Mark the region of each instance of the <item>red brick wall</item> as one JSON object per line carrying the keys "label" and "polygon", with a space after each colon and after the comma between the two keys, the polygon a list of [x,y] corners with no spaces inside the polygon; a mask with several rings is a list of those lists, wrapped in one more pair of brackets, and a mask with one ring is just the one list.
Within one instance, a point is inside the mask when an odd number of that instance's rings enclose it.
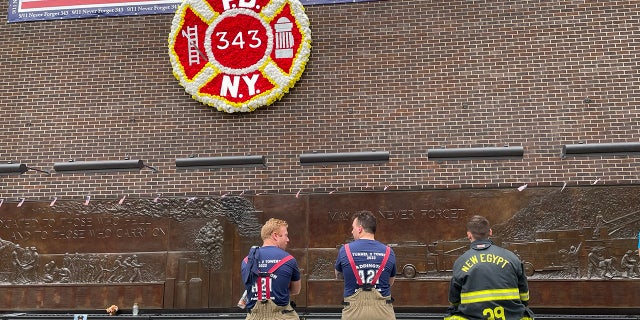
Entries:
{"label": "red brick wall", "polygon": [[[160,192],[165,196],[215,196],[228,193],[277,193],[458,188],[577,185],[638,183],[638,157],[560,159],[561,145],[582,142],[636,142],[640,136],[640,1],[466,1],[388,0],[363,3],[307,6],[306,11],[312,24],[313,52],[302,79],[281,101],[248,114],[224,114],[193,100],[173,77],[166,43],[173,15],[137,16],[3,24],[0,30],[0,117],[0,161],[20,161],[40,169],[51,170],[54,162],[91,160],[142,159],[160,172],[104,174],[46,175],[31,171],[21,176],[0,177],[0,197],[12,201],[20,197],[44,201],[52,197],[79,198],[89,194],[96,198],[151,197]],[[433,162],[427,158],[427,149],[442,147],[493,147],[507,145],[526,148],[522,160],[492,161]],[[321,167],[299,166],[298,155],[313,151],[325,152],[385,150],[392,154],[389,164]],[[267,155],[268,168],[175,171],[175,159],[190,156]],[[2,1],[0,12],[7,12],[7,1]]]}

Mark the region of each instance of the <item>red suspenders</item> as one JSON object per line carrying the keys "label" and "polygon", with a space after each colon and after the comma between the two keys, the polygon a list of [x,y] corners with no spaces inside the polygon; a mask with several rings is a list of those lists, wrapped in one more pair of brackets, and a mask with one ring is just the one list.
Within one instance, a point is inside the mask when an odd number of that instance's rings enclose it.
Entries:
{"label": "red suspenders", "polygon": [[[268,300],[271,298],[270,293],[271,283],[271,279],[270,275],[274,273],[277,269],[290,260],[293,259],[293,255],[288,255],[280,260],[280,261],[271,267],[266,273],[260,272],[258,277],[256,286],[259,292],[258,291],[259,296],[259,300]],[[262,278],[265,282],[264,286],[260,285]],[[249,259],[245,257],[245,264]]]}
{"label": "red suspenders", "polygon": [[[359,275],[349,247],[349,244],[345,244],[345,251],[355,277],[359,286],[361,287],[364,285],[362,280]],[[374,286],[377,282],[387,262],[390,255],[390,248],[387,245],[385,255],[381,264],[370,284]]]}

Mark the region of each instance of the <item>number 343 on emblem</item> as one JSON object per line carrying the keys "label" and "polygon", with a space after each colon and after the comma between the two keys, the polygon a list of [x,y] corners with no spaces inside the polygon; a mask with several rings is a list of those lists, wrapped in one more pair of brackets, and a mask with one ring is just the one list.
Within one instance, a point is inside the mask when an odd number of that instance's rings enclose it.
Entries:
{"label": "number 343 on emblem", "polygon": [[185,0],[178,8],[174,17],[169,38],[169,53],[174,74],[184,88],[195,100],[225,112],[250,112],[260,107],[269,105],[280,99],[300,78],[308,61],[311,49],[311,33],[308,19],[299,0]]}

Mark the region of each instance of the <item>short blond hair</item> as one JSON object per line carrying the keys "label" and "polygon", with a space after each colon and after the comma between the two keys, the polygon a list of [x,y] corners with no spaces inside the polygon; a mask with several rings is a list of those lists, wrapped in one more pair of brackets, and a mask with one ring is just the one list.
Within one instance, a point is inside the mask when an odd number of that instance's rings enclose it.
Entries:
{"label": "short blond hair", "polygon": [[288,223],[285,221],[280,219],[272,218],[271,218],[264,224],[261,230],[261,236],[262,240],[265,240],[270,238],[272,233],[274,232],[278,232],[282,226],[283,227],[288,228]]}

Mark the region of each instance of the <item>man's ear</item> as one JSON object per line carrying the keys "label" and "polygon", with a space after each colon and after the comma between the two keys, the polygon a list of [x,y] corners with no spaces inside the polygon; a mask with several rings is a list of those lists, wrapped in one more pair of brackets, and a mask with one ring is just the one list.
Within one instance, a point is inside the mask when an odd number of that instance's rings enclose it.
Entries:
{"label": "man's ear", "polygon": [[489,231],[489,236],[493,236],[493,233],[491,228]]}
{"label": "man's ear", "polygon": [[467,231],[467,237],[469,241],[473,240],[472,233],[469,231]]}

